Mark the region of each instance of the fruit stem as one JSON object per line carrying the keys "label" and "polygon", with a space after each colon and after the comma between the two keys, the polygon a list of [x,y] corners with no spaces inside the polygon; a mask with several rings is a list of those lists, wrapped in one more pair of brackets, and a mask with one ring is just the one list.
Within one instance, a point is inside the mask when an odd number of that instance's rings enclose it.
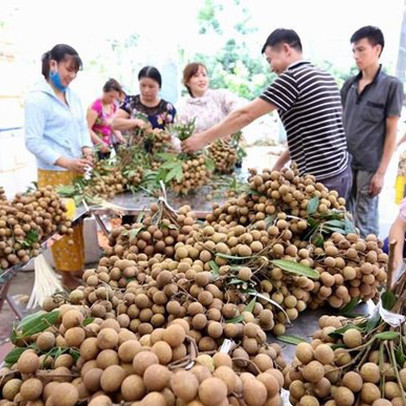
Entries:
{"label": "fruit stem", "polygon": [[393,341],[390,341],[389,344],[391,359],[392,366],[395,370],[395,372],[397,377],[398,385],[400,389],[403,402],[403,404],[405,404],[406,406],[406,395],[404,390],[403,387],[402,380],[401,382],[399,371],[398,371],[396,359],[394,351],[394,346]]}

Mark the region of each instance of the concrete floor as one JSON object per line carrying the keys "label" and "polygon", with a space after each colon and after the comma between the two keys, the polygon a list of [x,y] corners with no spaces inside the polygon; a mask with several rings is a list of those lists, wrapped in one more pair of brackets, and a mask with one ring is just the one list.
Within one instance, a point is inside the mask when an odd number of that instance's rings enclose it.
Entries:
{"label": "concrete floor", "polygon": [[[26,315],[39,310],[39,308],[27,310],[26,305],[30,296],[34,282],[34,272],[25,272],[21,271],[15,276],[9,289],[8,293],[20,311],[25,315]],[[18,323],[18,319],[6,300],[0,313],[0,363],[2,362],[5,356],[11,348],[11,344],[9,340],[12,330],[14,324]]]}

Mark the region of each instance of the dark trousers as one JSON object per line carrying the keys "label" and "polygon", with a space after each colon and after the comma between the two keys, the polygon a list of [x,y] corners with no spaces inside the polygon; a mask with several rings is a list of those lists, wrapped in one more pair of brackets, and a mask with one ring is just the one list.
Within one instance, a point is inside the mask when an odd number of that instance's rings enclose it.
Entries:
{"label": "dark trousers", "polygon": [[352,181],[352,173],[351,168],[349,165],[344,171],[337,175],[333,177],[321,180],[320,182],[324,184],[329,190],[336,190],[340,197],[344,197],[347,201],[351,193]]}
{"label": "dark trousers", "polygon": [[353,183],[350,197],[348,200],[347,208],[353,215],[355,225],[359,230],[362,237],[364,238],[369,234],[373,234],[378,235],[379,231],[379,219],[378,210],[379,196],[371,196],[369,192],[371,180],[375,173],[375,172],[366,171],[357,169],[352,169],[353,177]]}

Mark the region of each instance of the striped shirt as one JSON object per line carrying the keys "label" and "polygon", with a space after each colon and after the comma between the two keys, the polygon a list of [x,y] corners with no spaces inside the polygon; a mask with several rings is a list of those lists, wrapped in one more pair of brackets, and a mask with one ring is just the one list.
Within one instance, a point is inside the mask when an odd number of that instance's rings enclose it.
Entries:
{"label": "striped shirt", "polygon": [[262,94],[260,98],[276,107],[287,133],[288,146],[291,159],[297,163],[300,175],[307,174],[314,175],[318,181],[339,175],[347,168],[349,159],[345,134],[342,121],[342,109],[340,93],[334,78],[329,74],[305,61],[299,61],[290,65]]}

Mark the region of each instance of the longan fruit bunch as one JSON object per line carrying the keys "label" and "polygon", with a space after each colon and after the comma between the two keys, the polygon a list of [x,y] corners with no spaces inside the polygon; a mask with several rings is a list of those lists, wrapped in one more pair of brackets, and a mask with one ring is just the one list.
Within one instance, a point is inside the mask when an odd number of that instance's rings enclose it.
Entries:
{"label": "longan fruit bunch", "polygon": [[[296,355],[291,365],[284,369],[285,381],[285,388],[289,390],[292,405],[303,405],[352,406],[358,404],[383,405],[403,405],[401,386],[404,387],[406,375],[406,364],[393,364],[387,351],[379,352],[379,340],[374,341],[368,348],[361,346],[372,337],[366,337],[360,325],[343,317],[327,316],[322,316],[319,321],[320,329],[315,332],[311,343],[304,342],[299,344],[296,349]],[[339,337],[330,335],[340,330]],[[347,326],[344,331],[342,326]]]}
{"label": "longan fruit bunch", "polygon": [[24,194],[17,193],[11,201],[0,199],[0,268],[6,269],[14,265],[28,261],[31,256],[35,256],[39,254],[40,244],[48,237],[57,232],[63,235],[72,235],[71,221],[67,217],[67,209],[58,194],[49,186]]}
{"label": "longan fruit bunch", "polygon": [[176,243],[184,241],[189,233],[194,229],[198,228],[196,215],[188,205],[182,206],[175,214],[162,202],[151,204],[149,213],[143,218],[141,223],[136,223],[119,227],[112,230],[109,239],[109,248],[106,249],[106,255],[115,256],[126,259],[134,259],[132,256],[139,253],[145,253],[149,258],[157,254],[162,254],[171,259],[174,255],[174,247]]}
{"label": "longan fruit bunch", "polygon": [[103,199],[110,199],[114,198],[118,194],[123,193],[127,187],[128,181],[122,174],[119,168],[115,167],[110,168],[106,168],[103,162],[99,164],[101,167],[100,171],[96,169],[92,171],[92,176],[89,184],[85,185],[83,189],[83,193],[89,196],[99,197]]}
{"label": "longan fruit bunch", "polygon": [[349,302],[353,298],[359,298],[365,301],[375,297],[378,289],[386,280],[386,269],[389,257],[382,250],[382,242],[374,235],[369,235],[364,239],[360,238],[357,234],[351,233],[345,236],[335,231],[325,243],[322,249],[315,249],[314,262],[315,269],[320,271],[320,279],[315,282],[315,288],[312,293],[313,297],[310,307],[315,308],[327,301],[333,308],[340,308]]}
{"label": "longan fruit bunch", "polygon": [[[281,353],[281,348],[276,343],[264,348],[257,354],[251,357],[242,347],[231,348],[231,354],[220,352],[212,356],[198,353],[189,332],[188,322],[183,319],[173,319],[167,327],[155,329],[152,333],[141,337],[124,327],[116,320],[111,318],[104,320],[97,318],[85,326],[85,318],[88,314],[82,306],[78,307],[66,304],[60,306],[60,317],[56,325],[35,336],[36,349],[27,348],[19,357],[18,361],[10,367],[0,370],[0,388],[4,402],[40,402],[53,405],[72,406],[82,401],[92,405],[139,401],[147,405],[165,405],[169,402],[199,402],[204,405],[238,404],[238,398],[243,398],[246,405],[281,405],[280,391],[283,384],[283,375],[276,367],[275,361]],[[65,353],[49,351],[56,347],[67,349]],[[70,348],[75,352],[75,357],[69,352]],[[258,333],[253,330],[250,334]]]}
{"label": "longan fruit bunch", "polygon": [[201,155],[193,158],[186,159],[182,165],[183,176],[181,181],[179,182],[175,179],[172,180],[170,184],[171,189],[177,194],[184,195],[194,192],[209,182],[212,175],[212,173],[208,168],[204,157],[205,156]]}
{"label": "longan fruit bunch", "polygon": [[209,145],[208,150],[209,157],[214,161],[215,167],[216,172],[227,174],[233,172],[235,166],[237,162],[237,152],[235,148],[234,148],[226,142],[221,140],[216,142]]}

